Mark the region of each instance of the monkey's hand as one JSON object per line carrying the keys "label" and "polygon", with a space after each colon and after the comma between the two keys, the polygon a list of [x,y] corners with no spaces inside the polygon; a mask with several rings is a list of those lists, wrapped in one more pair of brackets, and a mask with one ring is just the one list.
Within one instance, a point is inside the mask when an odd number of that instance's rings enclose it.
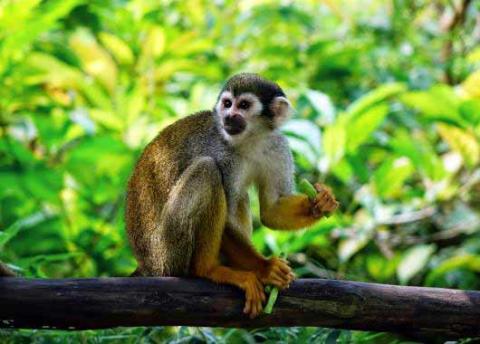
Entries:
{"label": "monkey's hand", "polygon": [[295,276],[293,273],[286,260],[281,258],[274,257],[269,259],[265,268],[261,271],[259,277],[262,283],[266,285],[272,285],[280,289],[284,289],[288,287],[290,283],[294,280]]}
{"label": "monkey's hand", "polygon": [[263,285],[258,278],[253,272],[244,272],[244,278],[240,286],[245,292],[246,300],[245,306],[243,312],[249,315],[252,319],[261,314],[263,308],[262,303],[266,301],[266,297],[264,291]]}
{"label": "monkey's hand", "polygon": [[311,202],[311,213],[314,218],[319,218],[323,216],[332,212],[338,208],[339,204],[336,200],[334,195],[328,187],[317,182],[314,186],[317,192],[317,194]]}

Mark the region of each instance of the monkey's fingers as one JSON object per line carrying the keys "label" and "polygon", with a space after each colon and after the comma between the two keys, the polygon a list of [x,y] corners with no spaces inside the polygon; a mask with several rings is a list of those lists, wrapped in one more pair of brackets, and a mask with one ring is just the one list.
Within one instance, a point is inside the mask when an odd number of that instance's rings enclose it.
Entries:
{"label": "monkey's fingers", "polygon": [[316,208],[313,212],[314,215],[320,215],[332,212],[337,208],[339,204],[336,200],[334,196],[328,188],[322,186],[318,188],[319,192],[313,202]]}
{"label": "monkey's fingers", "polygon": [[290,266],[289,265],[288,261],[282,258],[277,258],[277,259],[280,263],[278,265],[281,271],[286,274],[292,271]]}
{"label": "monkey's fingers", "polygon": [[265,302],[266,300],[266,298],[263,285],[257,278],[256,284],[256,288],[258,292],[259,296],[259,299],[262,301],[260,302]]}
{"label": "monkey's fingers", "polygon": [[328,189],[324,184],[318,183],[316,183],[315,182],[314,187],[317,192],[317,193],[321,193],[326,190],[328,190]]}
{"label": "monkey's fingers", "polygon": [[263,309],[262,302],[266,300],[266,297],[264,292],[262,283],[256,278],[254,279],[250,279],[246,284],[245,289],[246,301],[245,306],[243,312],[248,315],[252,319],[259,315]]}
{"label": "monkey's fingers", "polygon": [[269,281],[269,285],[271,285],[278,288],[278,289],[282,290],[287,288],[290,282],[289,280],[285,281],[286,280],[276,278],[273,278]]}
{"label": "monkey's fingers", "polygon": [[246,290],[246,299],[245,306],[243,311],[244,313],[249,315],[250,319],[256,316],[257,312],[257,303],[255,295],[254,297],[254,292],[251,290]]}
{"label": "monkey's fingers", "polygon": [[290,275],[292,271],[289,266],[287,261],[281,258],[274,257],[270,259],[268,268],[263,274],[261,281],[266,285],[273,285],[281,289],[286,288],[291,281]]}

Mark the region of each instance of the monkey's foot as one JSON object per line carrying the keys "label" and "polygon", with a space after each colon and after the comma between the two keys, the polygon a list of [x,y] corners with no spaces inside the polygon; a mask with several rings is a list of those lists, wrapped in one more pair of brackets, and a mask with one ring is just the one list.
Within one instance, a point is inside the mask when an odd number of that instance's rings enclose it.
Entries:
{"label": "monkey's foot", "polygon": [[260,273],[260,279],[264,285],[272,285],[280,289],[287,288],[291,282],[296,278],[286,260],[276,257],[272,257],[274,258],[269,259],[266,269]]}
{"label": "monkey's foot", "polygon": [[312,201],[312,207],[311,211],[313,216],[317,218],[321,217],[326,214],[330,213],[337,209],[339,205],[330,189],[326,186],[317,182],[314,186],[317,192],[316,198]]}
{"label": "monkey's foot", "polygon": [[263,307],[262,302],[266,301],[263,285],[257,277],[253,272],[245,272],[244,279],[241,286],[242,289],[245,290],[246,300],[245,306],[243,312],[249,315],[252,319],[261,314]]}

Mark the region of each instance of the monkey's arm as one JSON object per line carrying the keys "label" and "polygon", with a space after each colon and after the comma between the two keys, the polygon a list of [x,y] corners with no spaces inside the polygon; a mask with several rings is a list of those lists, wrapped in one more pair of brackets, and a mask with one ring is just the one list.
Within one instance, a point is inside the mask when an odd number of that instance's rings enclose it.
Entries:
{"label": "monkey's arm", "polygon": [[310,200],[307,195],[299,194],[281,196],[274,198],[267,195],[260,196],[260,203],[261,219],[263,224],[268,227],[274,229],[292,230],[299,229],[310,226],[324,216],[337,208],[338,204],[333,195],[327,188],[323,187],[314,200]]}
{"label": "monkey's arm", "polygon": [[282,139],[275,149],[277,150],[276,155],[278,158],[271,162],[270,171],[261,175],[258,181],[258,185],[260,201],[260,210],[261,220],[264,225],[273,229],[295,230],[310,226],[326,214],[336,209],[338,205],[333,195],[328,188],[320,185],[316,185],[317,196],[311,201],[306,194],[293,194],[293,171],[294,169],[292,157],[285,143]]}
{"label": "monkey's arm", "polygon": [[261,220],[264,225],[270,228],[275,229],[293,230],[307,227],[313,224],[318,218],[313,216],[309,199],[306,195],[290,195],[288,196],[279,197],[276,201],[271,203],[266,201],[261,204]]}

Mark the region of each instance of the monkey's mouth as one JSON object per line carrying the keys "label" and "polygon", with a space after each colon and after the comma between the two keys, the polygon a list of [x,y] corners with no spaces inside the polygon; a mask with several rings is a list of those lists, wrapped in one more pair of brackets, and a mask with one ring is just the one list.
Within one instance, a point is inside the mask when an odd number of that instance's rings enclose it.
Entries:
{"label": "monkey's mouth", "polygon": [[230,135],[237,135],[243,132],[245,128],[245,126],[241,127],[241,126],[228,125],[224,125],[224,128],[226,132]]}
{"label": "monkey's mouth", "polygon": [[247,125],[246,121],[242,118],[240,116],[236,116],[232,117],[229,116],[224,118],[223,123],[225,131],[230,135],[237,135],[244,131]]}

